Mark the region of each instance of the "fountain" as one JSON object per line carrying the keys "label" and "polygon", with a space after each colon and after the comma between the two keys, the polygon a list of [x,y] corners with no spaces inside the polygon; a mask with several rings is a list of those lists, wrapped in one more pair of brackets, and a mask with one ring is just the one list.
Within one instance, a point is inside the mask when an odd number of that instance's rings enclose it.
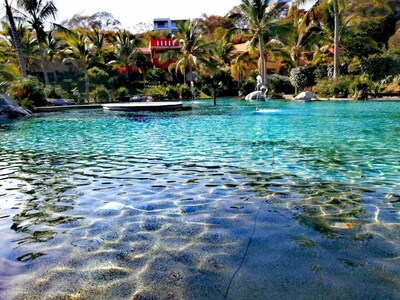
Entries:
{"label": "fountain", "polygon": [[259,75],[256,77],[257,81],[256,90],[252,92],[245,97],[246,100],[259,100],[266,101],[268,100],[266,96],[268,91],[268,88],[264,85],[262,81],[262,77]]}

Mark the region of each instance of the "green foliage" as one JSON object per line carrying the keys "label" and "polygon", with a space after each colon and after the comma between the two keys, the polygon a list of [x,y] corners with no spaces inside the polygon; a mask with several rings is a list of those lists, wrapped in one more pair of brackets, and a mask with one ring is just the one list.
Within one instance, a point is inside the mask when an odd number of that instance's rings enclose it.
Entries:
{"label": "green foliage", "polygon": [[33,109],[38,106],[43,106],[47,104],[46,96],[44,90],[44,84],[39,81],[37,77],[29,76],[27,78],[18,80],[13,82],[9,87],[8,94],[16,100],[19,104],[28,108],[29,109]]}
{"label": "green foliage", "polygon": [[147,96],[149,96],[156,100],[159,100],[167,98],[167,96],[166,87],[165,87],[161,85],[155,85],[147,88],[145,92]]}
{"label": "green foliage", "polygon": [[176,87],[178,87],[178,89],[180,96],[181,99],[188,99],[192,98],[192,95],[190,87],[186,84],[180,84]]}
{"label": "green foliage", "polygon": [[300,90],[301,90],[307,87],[313,86],[315,83],[314,67],[310,66],[303,66],[301,67],[297,67],[292,69],[290,73],[290,81],[292,85]]}
{"label": "green foliage", "polygon": [[97,67],[93,67],[86,72],[85,76],[89,82],[90,86],[94,87],[97,85],[104,85],[104,86],[108,85],[109,81],[109,74],[103,70]]}
{"label": "green foliage", "polygon": [[90,98],[97,102],[102,102],[109,101],[110,95],[108,89],[103,85],[98,85],[90,94]]}
{"label": "green foliage", "polygon": [[400,30],[399,30],[391,37],[390,38],[388,42],[388,52],[391,53],[395,54],[400,55]]}
{"label": "green foliage", "polygon": [[352,98],[355,100],[365,100],[368,98],[368,94],[371,90],[372,86],[372,82],[367,79],[364,77],[358,77],[350,84],[349,88],[352,92],[353,93]]}
{"label": "green foliage", "polygon": [[257,76],[259,76],[259,74],[258,70],[251,70],[248,75],[248,79],[250,80],[254,80],[256,83],[257,79]]}
{"label": "green foliage", "polygon": [[119,100],[119,99],[123,99],[129,96],[129,92],[128,88],[127,88],[123,86],[118,88],[114,91],[113,96],[113,98]]}
{"label": "green foliage", "polygon": [[255,91],[256,87],[256,81],[252,79],[248,79],[241,84],[239,88],[239,96],[244,97],[248,94],[254,91]]}
{"label": "green foliage", "polygon": [[361,70],[370,80],[377,81],[381,80],[387,77],[387,76],[400,74],[400,63],[398,59],[394,56],[385,55],[387,56],[372,56],[366,59],[361,62]]}
{"label": "green foliage", "polygon": [[271,94],[282,94],[280,93],[286,94],[290,94],[294,93],[294,89],[292,85],[289,77],[276,74],[273,74],[268,77],[268,82],[270,93]]}
{"label": "green foliage", "polygon": [[166,98],[171,99],[179,99],[180,97],[179,89],[177,87],[170,85],[168,85],[165,89],[166,94]]}
{"label": "green foliage", "polygon": [[147,80],[153,84],[158,85],[160,85],[166,83],[169,75],[168,72],[160,68],[153,68],[148,70],[147,69],[146,76]]}
{"label": "green foliage", "polygon": [[315,65],[314,75],[316,80],[319,81],[319,80],[329,78],[333,76],[333,67],[332,65],[320,64],[316,66]]}
{"label": "green foliage", "polygon": [[349,76],[342,76],[336,79],[329,78],[318,81],[313,91],[321,97],[330,97],[345,98],[349,96],[350,90],[350,86],[353,81],[353,77]]}
{"label": "green foliage", "polygon": [[60,85],[57,85],[53,86],[46,86],[44,91],[47,98],[64,99],[68,99],[69,97],[69,93],[63,89]]}

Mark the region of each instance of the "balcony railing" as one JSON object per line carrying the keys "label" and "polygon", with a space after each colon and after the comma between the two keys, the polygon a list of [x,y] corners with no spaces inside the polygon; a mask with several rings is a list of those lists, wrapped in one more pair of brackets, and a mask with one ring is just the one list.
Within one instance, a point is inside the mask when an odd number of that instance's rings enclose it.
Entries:
{"label": "balcony railing", "polygon": [[171,39],[151,39],[150,42],[150,48],[164,48],[162,49],[169,48],[175,48],[173,49],[180,48],[180,47],[178,42],[175,42]]}

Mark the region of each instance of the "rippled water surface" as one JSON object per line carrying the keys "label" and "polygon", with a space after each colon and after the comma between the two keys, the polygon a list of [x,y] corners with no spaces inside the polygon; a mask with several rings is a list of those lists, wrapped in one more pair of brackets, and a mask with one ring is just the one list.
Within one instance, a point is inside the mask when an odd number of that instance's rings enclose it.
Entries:
{"label": "rippled water surface", "polygon": [[400,102],[347,102],[291,103],[274,101],[258,103],[224,99],[215,108],[208,102],[196,102],[192,111],[140,114],[105,112],[101,110],[59,112],[0,124],[0,299],[373,299],[400,299]]}

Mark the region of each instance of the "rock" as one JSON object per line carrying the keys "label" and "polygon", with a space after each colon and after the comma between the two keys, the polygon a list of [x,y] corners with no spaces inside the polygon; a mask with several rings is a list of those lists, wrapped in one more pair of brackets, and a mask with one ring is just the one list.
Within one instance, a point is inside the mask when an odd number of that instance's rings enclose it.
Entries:
{"label": "rock", "polygon": [[130,98],[130,102],[144,102],[148,101],[148,97],[146,96],[133,96]]}
{"label": "rock", "polygon": [[73,105],[76,104],[76,103],[70,100],[63,99],[59,99],[53,98],[55,99],[48,99],[48,100],[52,105],[57,106]]}
{"label": "rock", "polygon": [[264,97],[264,92],[260,91],[255,91],[253,92],[252,92],[245,97],[245,100],[266,100],[265,95]]}
{"label": "rock", "polygon": [[313,94],[313,93],[306,91],[307,92],[302,92],[295,97],[294,100],[309,101],[310,101],[314,98],[316,97]]}
{"label": "rock", "polygon": [[32,115],[30,111],[22,107],[18,106],[18,105],[14,99],[4,94],[0,94],[0,115],[5,115],[9,118],[14,118],[22,116],[27,116]]}

